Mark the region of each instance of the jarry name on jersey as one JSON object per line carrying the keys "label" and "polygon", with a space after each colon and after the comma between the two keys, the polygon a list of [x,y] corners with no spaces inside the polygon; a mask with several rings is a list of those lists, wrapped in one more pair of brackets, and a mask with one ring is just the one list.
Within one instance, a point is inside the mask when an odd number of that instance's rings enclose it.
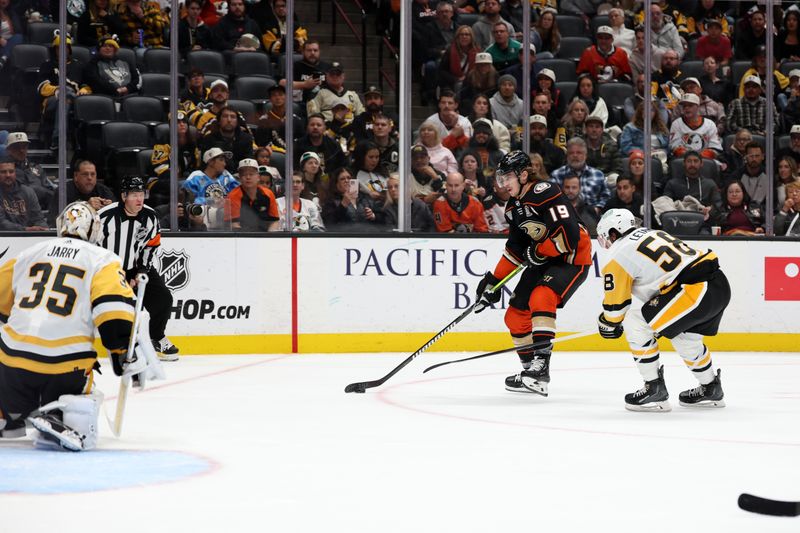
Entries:
{"label": "jarry name on jersey", "polygon": [[62,258],[75,259],[79,251],[78,249],[64,247],[58,246],[54,246],[46,255],[49,257]]}

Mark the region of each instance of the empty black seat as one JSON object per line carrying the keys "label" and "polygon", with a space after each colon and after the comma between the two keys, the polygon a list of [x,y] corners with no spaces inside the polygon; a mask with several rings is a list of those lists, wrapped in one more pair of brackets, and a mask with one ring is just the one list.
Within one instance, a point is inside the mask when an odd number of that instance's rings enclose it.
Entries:
{"label": "empty black seat", "polygon": [[559,50],[556,56],[558,58],[567,59],[576,61],[579,60],[583,52],[592,45],[591,39],[587,37],[573,36],[569,37],[562,37]]}
{"label": "empty black seat", "polygon": [[277,84],[272,78],[260,77],[239,77],[234,81],[235,93],[238,99],[245,100],[249,100],[257,104],[264,104],[268,98],[268,89]]}
{"label": "empty black seat", "polygon": [[132,48],[121,47],[117,52],[117,58],[126,61],[132,68],[138,68],[136,54]]}
{"label": "empty black seat", "polygon": [[257,76],[272,77],[272,66],[268,56],[260,52],[239,52],[234,55],[232,61],[233,75],[237,76]]}
{"label": "empty black seat", "polygon": [[209,74],[220,76],[227,76],[225,65],[225,60],[223,54],[219,52],[210,50],[194,50],[187,53],[187,61],[189,68],[197,68],[205,74],[207,80]]}
{"label": "empty black seat", "polygon": [[78,151],[83,157],[96,161],[102,157],[102,146],[101,129],[102,125],[116,118],[116,109],[114,100],[110,96],[102,95],[83,95],[75,98],[73,105],[74,116],[77,123],[75,131],[75,143]]}
{"label": "empty black seat", "polygon": [[40,66],[49,59],[49,51],[48,47],[40,44],[19,44],[14,47],[12,53],[12,60],[14,67],[20,71],[38,73]]}
{"label": "empty black seat", "polygon": [[227,105],[235,110],[245,117],[246,122],[253,125],[256,121],[256,106],[251,100],[229,99]]}
{"label": "empty black seat", "polygon": [[28,34],[28,43],[33,44],[41,44],[49,47],[54,39],[55,35],[54,32],[59,29],[59,23],[43,22],[33,22],[33,23],[28,24],[27,36]]}
{"label": "empty black seat", "polygon": [[160,99],[152,96],[131,96],[122,100],[120,116],[126,120],[134,122],[141,122],[152,126],[165,120],[164,108]]}
{"label": "empty black seat", "polygon": [[606,82],[598,85],[598,93],[605,101],[608,107],[623,107],[625,100],[626,99],[634,94],[633,86],[627,83],[617,82]]}
{"label": "empty black seat", "polygon": [[90,62],[92,57],[91,50],[86,47],[78,45],[72,45],[72,55],[73,59],[78,60],[81,64],[85,65]]}
{"label": "empty black seat", "polygon": [[102,126],[102,142],[104,147],[106,184],[116,191],[116,186],[120,178],[129,174],[135,174],[139,171],[137,155],[141,150],[152,148],[148,126],[137,122],[111,121]]}
{"label": "empty black seat", "polygon": [[144,53],[144,72],[153,73],[160,73],[169,74],[172,57],[171,49],[166,48],[149,48]]}
{"label": "empty black seat", "polygon": [[586,23],[584,22],[583,18],[576,15],[562,15],[560,14],[556,16],[556,21],[560,34],[564,37],[578,37],[585,36],[587,33]]}

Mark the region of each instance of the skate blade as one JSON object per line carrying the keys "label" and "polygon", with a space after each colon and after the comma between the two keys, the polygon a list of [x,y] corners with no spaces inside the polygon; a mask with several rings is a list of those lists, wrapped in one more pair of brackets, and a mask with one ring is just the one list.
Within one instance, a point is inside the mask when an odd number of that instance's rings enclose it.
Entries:
{"label": "skate blade", "polygon": [[157,352],[157,356],[160,361],[165,362],[171,362],[178,361],[179,359],[179,355],[177,354],[166,354],[159,352]]}
{"label": "skate blade", "polygon": [[545,382],[539,382],[532,380],[528,380],[524,378],[522,380],[522,384],[528,392],[540,395],[546,397],[548,396],[548,384]]}
{"label": "skate blade", "polygon": [[539,394],[545,396],[547,396],[547,394],[542,394],[538,392],[531,390],[527,388],[517,388],[505,387],[506,390],[510,392],[526,394],[530,395],[531,394]]}
{"label": "skate blade", "polygon": [[62,448],[71,451],[78,452],[83,450],[83,442],[77,437],[73,438],[69,435],[66,435],[55,430],[52,427],[47,421],[37,418],[29,419],[34,428],[40,432],[54,438]]}
{"label": "skate blade", "polygon": [[726,406],[724,400],[708,400],[695,403],[685,403],[679,400],[679,405],[683,407],[692,408],[722,408]]}
{"label": "skate blade", "polygon": [[640,412],[667,412],[671,411],[671,404],[667,401],[660,402],[652,402],[645,405],[639,405],[625,404],[626,409],[631,411]]}

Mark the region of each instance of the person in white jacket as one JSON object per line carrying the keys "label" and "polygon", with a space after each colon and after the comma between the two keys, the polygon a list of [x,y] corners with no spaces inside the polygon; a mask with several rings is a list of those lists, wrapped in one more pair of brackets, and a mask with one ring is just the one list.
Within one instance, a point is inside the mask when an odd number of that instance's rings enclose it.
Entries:
{"label": "person in white jacket", "polygon": [[[304,189],[304,181],[302,175],[298,173],[293,173],[292,180],[292,193],[293,207],[291,216],[292,218],[292,231],[302,232],[309,231],[325,231],[324,223],[321,217],[321,213],[319,208],[313,201],[299,197]],[[280,227],[285,227],[284,223],[287,215],[287,208],[286,197],[284,196],[277,199],[280,221]]]}

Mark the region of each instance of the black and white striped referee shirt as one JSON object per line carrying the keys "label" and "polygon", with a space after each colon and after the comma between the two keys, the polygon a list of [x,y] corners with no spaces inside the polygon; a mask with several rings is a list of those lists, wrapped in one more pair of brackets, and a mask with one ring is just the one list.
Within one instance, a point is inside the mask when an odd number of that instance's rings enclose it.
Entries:
{"label": "black and white striped referee shirt", "polygon": [[102,227],[102,239],[99,245],[117,254],[122,259],[122,266],[125,271],[135,270],[141,268],[147,269],[151,266],[154,255],[160,244],[160,228],[156,212],[145,204],[136,217],[127,215],[121,202],[115,202],[103,208],[98,212]]}

